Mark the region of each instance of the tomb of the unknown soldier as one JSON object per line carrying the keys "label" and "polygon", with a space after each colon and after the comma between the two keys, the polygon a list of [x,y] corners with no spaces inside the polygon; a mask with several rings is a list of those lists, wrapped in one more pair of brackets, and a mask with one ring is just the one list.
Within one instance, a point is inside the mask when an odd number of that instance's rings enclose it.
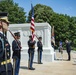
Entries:
{"label": "tomb of the unknown soldier", "polygon": [[[54,61],[54,50],[51,45],[51,26],[47,23],[35,23],[35,34],[37,37],[35,37],[36,42],[39,40],[36,38],[38,37],[42,37],[43,48],[43,52],[42,61],[50,61],[48,62]],[[30,26],[32,24],[28,23],[23,23],[25,24],[11,24],[10,23],[9,28],[12,32],[12,33],[17,32],[19,31],[21,36],[20,39],[22,47],[21,57],[22,59],[20,60],[28,60],[28,47],[27,42],[29,38],[29,35],[31,35]],[[7,37],[10,44],[11,46],[12,44],[13,38],[9,32],[7,32]],[[34,62],[37,62],[37,43],[36,43],[35,48]]]}

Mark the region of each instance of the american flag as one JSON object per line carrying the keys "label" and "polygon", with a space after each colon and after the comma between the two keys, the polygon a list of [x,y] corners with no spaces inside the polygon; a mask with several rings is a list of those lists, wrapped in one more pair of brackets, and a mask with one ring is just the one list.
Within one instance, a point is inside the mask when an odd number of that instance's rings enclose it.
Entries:
{"label": "american flag", "polygon": [[32,40],[34,40],[34,38],[35,34],[34,36],[35,29],[34,18],[34,8],[32,4],[31,5],[31,10],[32,14],[31,19],[31,24],[30,29],[32,33]]}

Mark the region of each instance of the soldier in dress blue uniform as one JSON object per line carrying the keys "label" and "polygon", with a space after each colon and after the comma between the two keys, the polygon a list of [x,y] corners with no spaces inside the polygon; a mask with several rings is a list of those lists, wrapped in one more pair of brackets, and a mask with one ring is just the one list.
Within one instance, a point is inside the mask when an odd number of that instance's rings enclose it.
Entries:
{"label": "soldier in dress blue uniform", "polygon": [[38,40],[37,44],[38,50],[38,64],[42,64],[41,59],[42,61],[42,56],[43,46],[41,41],[42,39],[42,37],[39,37]]}
{"label": "soldier in dress blue uniform", "polygon": [[[12,55],[13,59],[13,64],[14,62],[13,66],[14,72],[15,74],[13,75],[19,75],[20,62],[21,56],[21,42],[19,41],[20,37],[20,32],[15,32],[17,33],[14,33],[16,39],[14,40],[13,40],[12,44],[13,56]],[[14,65],[15,65],[15,66],[14,67]]]}
{"label": "soldier in dress blue uniform", "polygon": [[12,66],[10,58],[11,55],[10,50],[10,45],[5,34],[7,32],[8,28],[9,22],[7,18],[7,13],[0,13],[0,75],[12,75]]}
{"label": "soldier in dress blue uniform", "polygon": [[66,48],[68,56],[68,61],[72,60],[71,59],[71,45],[69,41],[68,40],[64,41],[66,42]]}
{"label": "soldier in dress blue uniform", "polygon": [[32,67],[33,63],[34,56],[35,44],[37,42],[32,40],[32,36],[29,36],[28,45],[29,49],[28,50],[29,59],[28,60],[28,67],[30,70],[34,70],[36,69]]}

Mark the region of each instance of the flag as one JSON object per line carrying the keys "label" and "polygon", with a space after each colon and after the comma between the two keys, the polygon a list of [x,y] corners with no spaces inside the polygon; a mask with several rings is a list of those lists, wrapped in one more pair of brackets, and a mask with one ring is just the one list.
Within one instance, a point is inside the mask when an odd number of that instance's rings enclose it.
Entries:
{"label": "flag", "polygon": [[54,29],[54,25],[52,28],[52,38],[51,39],[55,46],[55,40]]}
{"label": "flag", "polygon": [[34,38],[35,34],[34,36],[35,29],[34,18],[34,8],[32,4],[31,5],[31,14],[32,12],[31,19],[31,24],[30,29],[32,33],[32,40],[34,40]]}

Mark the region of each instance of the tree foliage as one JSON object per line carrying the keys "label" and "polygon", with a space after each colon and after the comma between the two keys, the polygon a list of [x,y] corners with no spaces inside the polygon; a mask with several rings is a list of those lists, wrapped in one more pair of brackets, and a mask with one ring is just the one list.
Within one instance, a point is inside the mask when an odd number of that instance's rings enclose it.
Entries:
{"label": "tree foliage", "polygon": [[0,12],[6,12],[10,15],[8,15],[8,20],[9,18],[10,23],[23,23],[27,20],[26,19],[25,13],[23,8],[18,6],[18,4],[13,2],[13,0],[1,0],[0,3]]}
{"label": "tree foliage", "polygon": [[[52,8],[51,8],[48,6],[43,5],[39,4],[38,4],[34,7],[34,11],[35,13],[34,14],[35,22],[46,22],[50,21],[50,17],[48,16],[51,16],[53,12]],[[28,22],[32,21],[31,20],[31,10],[30,10],[28,18]],[[46,11],[45,12],[45,10],[46,10]]]}
{"label": "tree foliage", "polygon": [[[45,5],[40,4],[36,4],[38,5],[34,6],[34,14],[35,22],[47,22],[52,26],[54,26],[55,30],[55,39],[57,46],[58,44],[58,43],[61,39],[65,44],[65,39],[69,39],[72,43],[72,46],[75,47],[76,45],[76,17],[71,17],[65,14],[66,15],[60,14],[59,14],[53,11],[52,8]],[[29,11],[28,22],[32,21],[31,20],[31,10]]]}

